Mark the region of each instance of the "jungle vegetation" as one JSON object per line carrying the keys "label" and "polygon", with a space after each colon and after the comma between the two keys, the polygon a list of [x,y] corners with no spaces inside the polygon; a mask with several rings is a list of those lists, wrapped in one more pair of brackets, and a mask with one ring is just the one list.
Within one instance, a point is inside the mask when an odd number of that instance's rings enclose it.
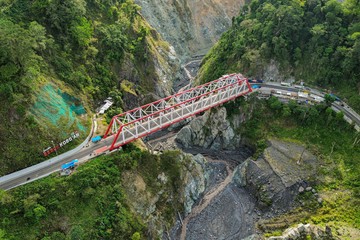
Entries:
{"label": "jungle vegetation", "polygon": [[[45,159],[42,155],[42,150],[48,146],[61,141],[68,137],[70,132],[78,129],[76,125],[69,126],[68,115],[53,124],[49,119],[61,112],[67,113],[68,109],[61,109],[55,104],[48,109],[47,115],[39,120],[43,110],[31,111],[35,106],[45,104],[37,102],[39,95],[47,100],[47,104],[53,100],[50,95],[42,96],[46,87],[51,87],[71,96],[76,96],[80,104],[86,108],[88,113],[96,107],[107,97],[112,97],[115,103],[114,107],[109,111],[109,115],[121,112],[123,107],[123,92],[121,86],[121,81],[132,81],[136,91],[142,93],[154,92],[154,73],[151,48],[158,44],[166,48],[166,45],[142,18],[138,13],[140,7],[131,0],[106,1],[89,0],[56,0],[52,1],[42,0],[27,1],[23,0],[1,0],[0,5],[0,99],[1,103],[0,110],[1,119],[0,124],[0,176],[36,163]],[[77,117],[86,128],[81,133],[81,141],[88,135],[91,124],[88,115]],[[131,65],[125,70],[136,78],[132,79],[125,79],[120,73],[124,64]],[[58,152],[65,152],[80,142],[75,141]]]}
{"label": "jungle vegetation", "polygon": [[[239,72],[248,77],[262,79],[268,66],[272,64],[278,67],[280,73],[285,79],[294,77],[297,82],[303,81],[307,84],[336,92],[356,110],[360,111],[360,17],[360,2],[356,0],[347,0],[343,1],[331,0],[318,1],[314,0],[252,0],[241,9],[239,16],[233,18],[232,26],[204,58],[200,72],[201,81],[206,82],[232,72]],[[278,81],[283,79],[266,79]]]}

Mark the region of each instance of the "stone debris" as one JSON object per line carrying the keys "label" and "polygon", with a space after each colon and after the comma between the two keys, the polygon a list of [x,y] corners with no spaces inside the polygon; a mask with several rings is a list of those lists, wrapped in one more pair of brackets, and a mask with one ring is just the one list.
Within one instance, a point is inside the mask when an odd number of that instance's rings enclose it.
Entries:
{"label": "stone debris", "polygon": [[168,179],[164,172],[162,172],[162,173],[158,175],[157,179],[163,184],[166,184],[168,180]]}
{"label": "stone debris", "polygon": [[333,236],[330,227],[326,226],[325,231],[320,228],[316,226],[309,224],[299,224],[295,227],[292,227],[287,229],[284,231],[282,236],[273,236],[268,238],[268,240],[300,240],[304,239],[323,240],[337,240],[338,238]]}

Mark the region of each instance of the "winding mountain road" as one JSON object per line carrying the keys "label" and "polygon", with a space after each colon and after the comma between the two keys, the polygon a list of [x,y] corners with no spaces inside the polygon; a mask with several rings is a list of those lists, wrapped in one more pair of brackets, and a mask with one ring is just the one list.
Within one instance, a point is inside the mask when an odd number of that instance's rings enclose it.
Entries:
{"label": "winding mountain road", "polygon": [[[72,154],[61,154],[65,157],[58,156],[53,160],[49,160],[7,175],[0,177],[0,189],[9,190],[16,187],[36,180],[47,176],[61,169],[61,165],[65,163],[69,162],[74,159],[79,159],[80,162],[83,162],[92,158],[96,156],[91,155],[94,151],[111,145],[113,137],[111,136],[95,144],[89,143],[87,147],[85,146],[76,152]],[[331,107],[336,111],[342,111],[346,117],[355,123],[355,128],[360,132],[360,117],[357,113],[344,103],[334,102]],[[272,89],[290,91],[294,92],[299,90],[294,88],[277,84],[257,83],[257,85],[261,85],[263,90],[269,91]],[[312,93],[322,97],[325,95],[315,90],[311,90]]]}

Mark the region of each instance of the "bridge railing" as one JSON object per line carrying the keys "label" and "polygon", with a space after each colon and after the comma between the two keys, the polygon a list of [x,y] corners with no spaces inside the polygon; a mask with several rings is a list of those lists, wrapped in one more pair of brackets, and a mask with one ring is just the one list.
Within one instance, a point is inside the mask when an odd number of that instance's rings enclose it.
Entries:
{"label": "bridge railing", "polygon": [[239,74],[230,74],[219,79],[176,94],[168,97],[132,110],[113,117],[104,137],[105,138],[111,134],[116,134],[110,149],[111,150],[119,147],[138,138],[145,136],[191,116],[228,101],[237,97],[251,92],[251,88],[246,78]]}

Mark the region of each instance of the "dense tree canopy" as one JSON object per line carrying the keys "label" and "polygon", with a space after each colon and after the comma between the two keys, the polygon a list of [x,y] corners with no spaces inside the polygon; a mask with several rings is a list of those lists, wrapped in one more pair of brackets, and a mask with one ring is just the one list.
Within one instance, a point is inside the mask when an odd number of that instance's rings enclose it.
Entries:
{"label": "dense tree canopy", "polygon": [[[61,141],[61,129],[57,126],[44,122],[36,121],[37,116],[32,116],[29,110],[36,103],[38,95],[44,85],[51,83],[77,96],[85,107],[97,105],[98,101],[105,99],[110,96],[117,100],[113,107],[112,113],[122,112],[122,93],[119,88],[122,77],[119,76],[125,63],[135,67],[125,70],[132,76],[144,71],[143,66],[147,66],[146,71],[150,72],[144,80],[136,76],[138,82],[137,91],[150,88],[154,89],[153,83],[157,78],[151,77],[153,64],[152,59],[147,57],[149,45],[146,39],[151,37],[149,27],[138,14],[139,6],[135,4],[133,0],[111,0],[103,1],[93,0],[89,1],[81,0],[36,0],[30,1],[22,0],[0,1],[0,101],[4,104],[0,108],[0,115],[4,117],[0,124],[0,175],[11,172],[43,160],[40,154],[43,146],[52,140]],[[151,85],[146,81],[152,81]]]}
{"label": "dense tree canopy", "polygon": [[278,64],[284,77],[294,76],[296,80],[315,84],[325,88],[333,87],[341,92],[355,108],[360,106],[360,99],[359,95],[360,81],[360,2],[355,0],[347,0],[343,2],[335,0],[326,0],[322,1],[310,0],[303,1],[297,0],[253,0],[243,8],[239,16],[233,19],[233,25],[229,31],[223,35],[219,42],[206,57],[201,72],[203,81],[214,79],[230,71],[240,71],[251,77],[263,78],[265,69],[273,59]]}

